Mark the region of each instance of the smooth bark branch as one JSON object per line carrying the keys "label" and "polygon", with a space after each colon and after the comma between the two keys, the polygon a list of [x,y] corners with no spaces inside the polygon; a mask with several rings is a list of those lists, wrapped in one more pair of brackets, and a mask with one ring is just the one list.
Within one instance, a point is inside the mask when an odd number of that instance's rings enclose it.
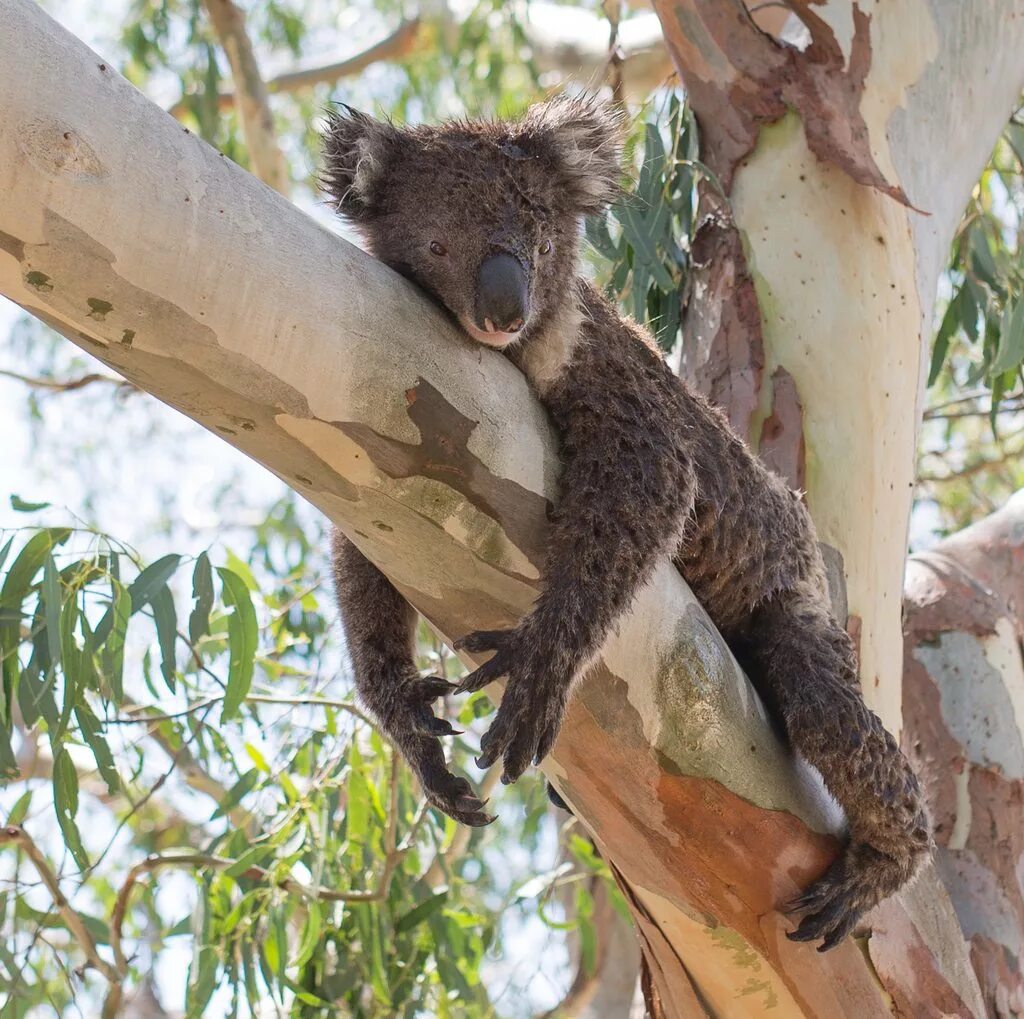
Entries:
{"label": "smooth bark branch", "polygon": [[900,3],[794,0],[790,5],[811,39],[802,52],[759,31],[739,0],[654,0],[702,132],[702,155],[729,194],[728,206],[709,192],[694,249],[698,269],[687,329],[686,371],[726,408],[733,423],[806,493],[821,539],[830,547],[840,611],[848,613],[850,631],[859,635],[862,683],[868,702],[895,732],[900,727],[900,598],[914,476],[914,460],[937,281],[969,194],[1024,85],[1024,0],[904,0]]}
{"label": "smooth bark branch", "polygon": [[[121,374],[259,461],[335,520],[445,636],[506,624],[522,616],[536,595],[549,502],[555,491],[558,460],[549,425],[521,375],[500,355],[473,345],[409,283],[321,227],[182,128],[28,0],[7,0],[0,13],[0,290]],[[798,768],[774,735],[759,702],[680,576],[666,560],[638,599],[575,699],[564,731],[545,769],[593,835],[624,886],[648,950],[648,968],[668,1016],[690,1015],[686,1001],[737,1019],[762,1014],[860,1019],[888,1014],[890,995],[854,939],[824,956],[783,936],[792,926],[775,908],[824,869],[835,853],[836,819],[806,769]],[[937,976],[918,1000],[934,1005],[933,989],[972,1005],[979,998],[954,915],[933,875],[927,875],[884,914]]]}
{"label": "smooth bark branch", "polygon": [[1024,734],[1024,492],[1019,492],[1003,509],[909,561],[905,602],[904,713],[906,720],[904,747],[918,762],[935,825],[938,868],[956,909],[990,1016],[1024,1015]]}
{"label": "smooth bark branch", "polygon": [[290,184],[287,164],[278,143],[267,88],[261,76],[253,48],[246,29],[244,12],[231,0],[203,0],[205,8],[230,65],[234,84],[234,103],[237,109],[247,150],[255,175],[282,194],[288,195]]}

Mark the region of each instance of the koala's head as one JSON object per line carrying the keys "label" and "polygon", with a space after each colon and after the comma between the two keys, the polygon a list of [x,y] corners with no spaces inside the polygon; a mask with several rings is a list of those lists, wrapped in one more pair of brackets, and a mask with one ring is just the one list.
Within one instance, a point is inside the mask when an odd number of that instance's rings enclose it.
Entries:
{"label": "koala's head", "polygon": [[401,129],[343,106],[331,115],[326,135],[323,185],[339,212],[358,228],[374,254],[434,296],[455,316],[472,339],[500,349],[542,327],[564,304],[574,279],[581,217],[600,211],[618,195],[621,170],[621,134],[619,118],[611,107],[595,100],[559,98],[531,108],[521,120],[513,122],[457,122]]}

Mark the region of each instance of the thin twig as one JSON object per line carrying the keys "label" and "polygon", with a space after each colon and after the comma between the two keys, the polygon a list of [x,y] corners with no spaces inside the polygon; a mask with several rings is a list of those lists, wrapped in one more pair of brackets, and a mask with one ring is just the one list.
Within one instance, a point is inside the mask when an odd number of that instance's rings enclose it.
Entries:
{"label": "thin twig", "polygon": [[136,390],[135,386],[126,380],[100,373],[91,373],[75,378],[64,380],[30,376],[4,369],[0,369],[0,376],[15,380],[31,387],[57,392],[68,392],[81,389],[94,383],[106,383],[129,390]]}
{"label": "thin twig", "polygon": [[97,970],[110,982],[118,981],[117,972],[99,953],[96,943],[78,912],[72,907],[63,893],[58,879],[42,852],[33,840],[21,826],[9,825],[0,830],[0,847],[11,845],[18,847],[25,853],[49,892],[55,907],[63,919],[69,931],[82,948],[89,965]]}
{"label": "thin twig", "polygon": [[[266,81],[266,88],[269,93],[289,93],[313,87],[319,84],[330,84],[341,78],[358,74],[373,63],[400,58],[411,52],[419,36],[420,19],[414,18],[400,24],[393,33],[364,51],[344,60],[308,68],[301,68],[273,77]],[[218,107],[222,112],[233,107],[235,97],[233,92],[220,92],[217,97]],[[168,111],[174,116],[179,118],[188,111],[188,97],[184,96]]]}

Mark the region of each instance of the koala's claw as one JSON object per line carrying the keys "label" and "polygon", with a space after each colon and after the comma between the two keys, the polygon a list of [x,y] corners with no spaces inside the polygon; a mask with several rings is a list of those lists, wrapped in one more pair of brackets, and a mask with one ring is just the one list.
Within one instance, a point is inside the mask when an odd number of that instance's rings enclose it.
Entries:
{"label": "koala's claw", "polygon": [[867,843],[852,843],[822,877],[784,907],[786,914],[806,913],[796,930],[786,934],[790,940],[800,942],[821,941],[817,951],[824,952],[835,947],[853,931],[867,911],[902,885],[908,877],[907,866],[875,849]]}
{"label": "koala's claw", "polygon": [[499,651],[505,648],[513,631],[509,629],[500,629],[496,630],[482,630],[473,632],[454,642],[453,646],[456,651],[466,650],[472,653],[483,653],[489,651]]}
{"label": "koala's claw", "polygon": [[494,655],[484,664],[462,679],[457,692],[476,691],[504,676],[508,677],[504,695],[493,722],[481,740],[481,752],[475,763],[485,770],[501,757],[504,767],[501,782],[507,785],[516,781],[531,763],[539,764],[550,751],[560,730],[569,685],[551,681],[551,677],[538,675],[531,653],[534,649],[518,630],[478,630],[455,642],[454,648],[477,654],[493,651]]}
{"label": "koala's claw", "polygon": [[424,782],[424,791],[430,804],[460,823],[475,827],[481,827],[491,824],[497,816],[487,814],[484,810],[487,801],[479,799],[474,793],[468,781],[447,771],[429,786]]}
{"label": "koala's claw", "polygon": [[403,685],[401,693],[405,704],[409,723],[414,732],[427,736],[461,735],[462,731],[454,728],[448,720],[437,718],[433,713],[431,705],[437,698],[456,691],[456,686],[438,677],[430,676],[410,679]]}
{"label": "koala's claw", "polygon": [[492,651],[496,652],[490,660],[463,678],[456,689],[458,693],[474,692],[481,689],[509,672],[512,657],[511,648],[512,630],[493,630],[489,631],[477,631],[462,638],[454,643],[455,650],[466,650],[475,655]]}

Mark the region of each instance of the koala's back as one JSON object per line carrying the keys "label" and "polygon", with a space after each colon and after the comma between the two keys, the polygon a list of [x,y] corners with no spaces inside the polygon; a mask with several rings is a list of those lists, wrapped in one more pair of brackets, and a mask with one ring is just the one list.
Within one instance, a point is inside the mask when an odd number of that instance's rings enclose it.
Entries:
{"label": "koala's back", "polygon": [[[684,461],[697,493],[692,513],[665,549],[725,637],[740,636],[754,608],[777,593],[808,584],[825,597],[824,570],[809,514],[796,494],[779,477],[766,469],[732,430],[724,416],[675,376],[646,332],[618,314],[608,301],[588,284],[581,284],[581,335],[559,377],[540,394],[561,434],[566,455],[599,457],[602,466],[590,474],[606,486],[620,485],[623,474],[623,458],[642,459],[645,474],[655,476],[669,463]],[[673,528],[649,514],[649,500],[639,497],[623,512],[623,519],[603,523],[611,533],[617,528],[671,535]],[[592,441],[591,434],[600,432],[602,442]]]}

